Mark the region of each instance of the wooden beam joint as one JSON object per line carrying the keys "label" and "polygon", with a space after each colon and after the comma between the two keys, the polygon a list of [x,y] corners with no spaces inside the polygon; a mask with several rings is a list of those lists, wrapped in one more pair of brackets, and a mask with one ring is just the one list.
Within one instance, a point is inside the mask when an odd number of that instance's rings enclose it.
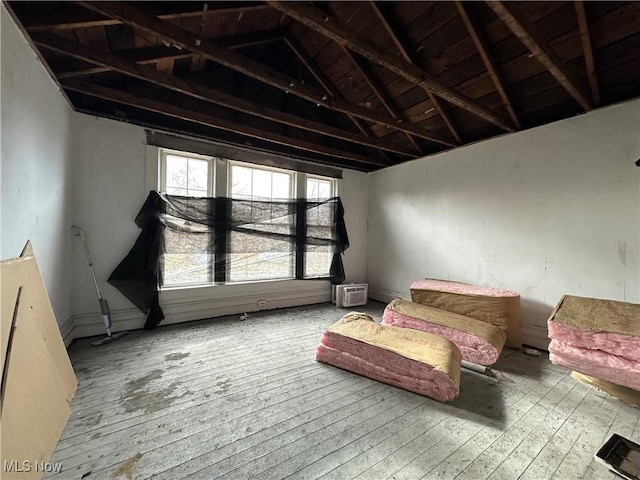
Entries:
{"label": "wooden beam joint", "polygon": [[402,77],[412,83],[430,91],[453,104],[475,115],[508,131],[513,131],[513,127],[499,115],[458,92],[442,84],[422,69],[374,45],[367,39],[360,35],[355,33],[345,25],[313,6],[305,3],[267,0],[271,6],[301,23],[361,55],[369,60],[382,66]]}
{"label": "wooden beam joint", "polygon": [[516,7],[511,4],[508,9],[504,2],[493,0],[486,0],[486,3],[520,41],[529,49],[532,54],[556,79],[584,110],[588,111],[593,109],[593,107],[581,90],[581,88],[572,79],[563,63],[537,36],[532,25],[520,14],[516,12]]}

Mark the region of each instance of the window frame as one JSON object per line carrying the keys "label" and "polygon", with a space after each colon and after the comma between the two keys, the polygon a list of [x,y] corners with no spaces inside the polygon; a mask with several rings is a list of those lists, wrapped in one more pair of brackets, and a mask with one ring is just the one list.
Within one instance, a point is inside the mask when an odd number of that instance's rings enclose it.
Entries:
{"label": "window frame", "polygon": [[160,148],[159,151],[159,184],[158,186],[160,191],[166,192],[166,174],[167,166],[166,164],[168,156],[174,156],[203,161],[208,162],[207,195],[209,197],[216,197],[216,182],[217,172],[215,158],[208,156],[179,151],[170,149]]}
{"label": "window frame", "polygon": [[[305,174],[306,178],[304,183],[305,187],[305,198],[309,200],[316,201],[323,199],[332,198],[337,196],[338,180],[334,178],[317,175]],[[325,197],[309,197],[308,186],[308,180],[315,180],[324,181],[330,183],[330,189],[329,196]],[[323,279],[328,278],[323,276],[309,274],[307,270],[309,263],[306,255],[311,252],[305,252],[301,270],[301,278],[309,280],[310,279]],[[327,251],[327,259],[330,266],[333,255]],[[308,227],[309,224],[305,217],[305,223]]]}
{"label": "window frame", "polygon": [[[292,170],[283,169],[275,167],[252,164],[251,163],[235,160],[227,159],[223,161],[226,165],[225,171],[226,177],[226,188],[225,195],[229,198],[234,198],[231,193],[232,189],[232,171],[234,166],[248,168],[254,170],[259,170],[287,174],[291,176],[292,180],[290,186],[290,190],[288,199],[297,199],[296,194],[298,190],[297,183],[298,185],[300,173]],[[274,199],[272,195],[271,200]]]}
{"label": "window frame", "polygon": [[330,195],[327,197],[323,197],[313,198],[316,200],[322,198],[332,198],[337,196],[338,184],[338,180],[334,178],[317,175],[309,174],[305,174],[306,179],[305,182],[305,198],[310,200],[307,190],[307,182],[309,179],[314,180],[326,181],[330,183]]}
{"label": "window frame", "polygon": [[[263,201],[267,200],[271,201],[278,200],[295,200],[298,180],[297,172],[280,168],[253,164],[236,160],[227,159],[225,163],[226,165],[226,175],[227,183],[226,196],[233,199]],[[238,167],[250,169],[254,171],[263,171],[273,173],[280,173],[290,176],[289,193],[289,197],[273,197],[273,191],[270,198],[253,196],[253,192],[250,198],[240,197],[234,197],[232,192],[233,176],[233,167]],[[293,249],[292,265],[290,265],[289,276],[277,278],[252,280],[233,280],[231,266],[232,262],[230,256],[227,256],[225,284],[235,284],[291,280],[296,279],[296,265],[295,248]]]}
{"label": "window frame", "polygon": [[[256,170],[275,172],[291,175],[290,195],[289,199],[308,199],[307,190],[307,179],[315,179],[329,182],[331,186],[330,198],[338,196],[340,180],[336,178],[265,165],[257,164],[240,160],[204,155],[163,147],[154,147],[147,152],[147,180],[146,185],[149,190],[166,191],[166,158],[170,155],[207,161],[209,165],[209,172],[207,186],[208,196],[233,198],[231,194],[232,166],[240,166]],[[223,267],[224,273],[224,281],[220,281],[214,267],[211,268],[208,282],[188,282],[162,285],[160,290],[171,290],[183,288],[204,287],[209,287],[221,285],[232,285],[296,280],[297,279],[324,280],[329,277],[304,275],[305,261],[298,252],[294,259],[292,277],[275,279],[230,281],[229,259]],[[316,200],[321,197],[317,197],[310,200]]]}

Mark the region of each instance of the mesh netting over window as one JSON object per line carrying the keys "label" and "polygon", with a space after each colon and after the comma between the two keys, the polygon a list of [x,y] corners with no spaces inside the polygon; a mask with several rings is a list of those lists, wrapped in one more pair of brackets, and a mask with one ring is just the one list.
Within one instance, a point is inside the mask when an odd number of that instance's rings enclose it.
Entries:
{"label": "mesh netting over window", "polygon": [[338,197],[314,201],[304,199],[263,201],[225,198],[200,198],[176,196],[151,192],[136,218],[136,224],[142,230],[134,246],[110,276],[109,281],[148,316],[145,328],[155,327],[164,318],[158,303],[158,289],[162,286],[225,283],[292,278],[328,278],[335,284],[342,283],[345,278],[341,256],[349,245],[344,219],[344,210]]}

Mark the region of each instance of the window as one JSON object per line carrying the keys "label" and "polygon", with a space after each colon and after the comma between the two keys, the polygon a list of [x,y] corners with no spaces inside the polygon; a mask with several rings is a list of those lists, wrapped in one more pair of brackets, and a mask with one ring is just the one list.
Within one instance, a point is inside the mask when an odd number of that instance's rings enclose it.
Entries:
{"label": "window", "polygon": [[260,167],[250,167],[235,163],[231,163],[231,169],[229,177],[230,191],[230,197],[234,198],[250,200],[264,200],[271,201],[281,199],[290,199],[294,197],[294,173]]}
{"label": "window", "polygon": [[[230,214],[235,223],[240,217],[243,228],[232,228],[223,240],[227,244],[216,259],[213,235],[208,229],[178,218],[169,217],[166,221],[173,222],[183,230],[202,228],[202,234],[190,235],[188,243],[170,228],[165,230],[165,244],[171,253],[165,253],[163,265],[163,287],[203,285],[219,282],[228,283],[300,278],[327,278],[333,255],[332,245],[309,245],[304,253],[292,239],[299,235],[310,235],[318,239],[332,238],[334,214],[331,206],[321,202],[337,195],[337,181],[332,178],[308,175],[303,173],[176,151],[160,149],[160,190],[173,196],[232,198]],[[291,201],[304,196],[318,203],[301,214],[293,210]],[[268,237],[261,237],[260,232],[275,234]],[[265,253],[265,244],[270,252]]]}
{"label": "window", "polygon": [[327,199],[335,196],[334,189],[335,191],[335,179],[320,177],[315,177],[307,176],[306,197],[308,199],[314,200]]}
{"label": "window", "polygon": [[[309,245],[305,253],[304,272],[304,278],[316,278],[325,276],[330,268],[333,256],[332,248],[325,246],[313,246]],[[307,235],[319,238],[330,238],[333,218],[328,205],[318,205],[317,208],[307,209]],[[334,196],[336,180],[329,178],[307,176],[306,185],[306,199],[316,201],[325,200]]]}
{"label": "window", "polygon": [[[204,231],[202,235],[193,236],[188,245],[183,245],[173,229],[166,229],[165,236],[165,243],[170,251],[184,253],[168,253],[163,256],[163,282],[165,286],[182,286],[212,283],[215,257],[209,250],[210,237]],[[161,150],[161,190],[173,195],[196,197],[206,197],[214,196],[214,161],[210,158],[178,152]],[[189,227],[184,220],[172,219],[176,222],[180,222],[184,228]]]}
{"label": "window", "polygon": [[162,177],[161,184],[162,190],[169,194],[175,195],[199,197],[214,196],[213,185],[213,162],[210,158],[171,152],[163,149],[161,157],[161,173]]}
{"label": "window", "polygon": [[[287,240],[268,239],[236,231],[231,231],[229,240],[232,252],[228,256],[227,273],[229,282],[236,282],[295,278],[295,252],[288,238],[295,233],[295,214],[274,216],[274,209],[278,207],[277,200],[289,200],[293,199],[295,173],[261,167],[251,167],[230,161],[229,182],[230,198],[265,203],[259,207],[250,209],[252,217],[247,227],[282,235]],[[260,252],[264,246],[264,242],[269,242],[269,253]],[[262,210],[271,220],[263,221],[260,214]]]}

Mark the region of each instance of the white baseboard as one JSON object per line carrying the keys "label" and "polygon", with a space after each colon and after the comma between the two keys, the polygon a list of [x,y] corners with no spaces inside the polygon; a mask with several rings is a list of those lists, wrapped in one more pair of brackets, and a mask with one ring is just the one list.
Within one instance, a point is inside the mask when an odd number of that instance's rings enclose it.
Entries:
{"label": "white baseboard", "polygon": [[385,303],[389,303],[395,299],[402,299],[409,300],[411,299],[409,291],[405,292],[400,292],[393,290],[370,284],[369,285],[369,298],[375,300]]}
{"label": "white baseboard", "polygon": [[[325,281],[315,282],[293,281],[283,285],[276,282],[272,285],[260,288],[261,292],[255,293],[259,288],[235,285],[218,286],[200,289],[169,290],[160,294],[160,304],[166,317],[159,325],[167,325],[191,321],[252,312],[330,302],[331,294],[329,283]],[[73,338],[81,338],[104,334],[105,330],[101,314],[97,311],[73,316]],[[147,317],[136,308],[111,310],[113,323],[112,332],[142,329]],[[258,300],[267,300],[267,306],[258,306]],[[212,298],[214,290],[217,298]],[[221,291],[227,294],[220,295]]]}
{"label": "white baseboard", "polygon": [[59,328],[65,347],[67,347],[71,344],[74,339],[73,333],[74,327],[74,317],[70,316]]}

